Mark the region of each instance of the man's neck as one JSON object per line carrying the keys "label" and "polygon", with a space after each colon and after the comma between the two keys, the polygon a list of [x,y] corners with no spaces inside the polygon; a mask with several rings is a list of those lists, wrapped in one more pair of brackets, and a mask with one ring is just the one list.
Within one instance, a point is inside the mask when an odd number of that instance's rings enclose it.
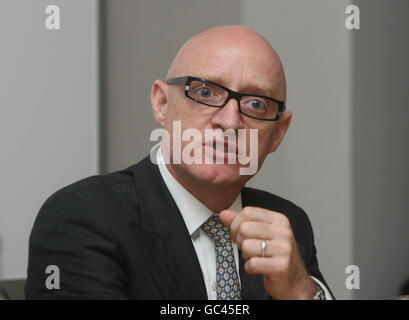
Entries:
{"label": "man's neck", "polygon": [[166,164],[166,166],[171,175],[175,178],[177,182],[183,186],[186,190],[213,212],[217,213],[221,211],[230,207],[230,206],[238,196],[244,186],[245,182],[241,184],[236,184],[229,186],[219,186],[212,184],[207,184],[185,176],[174,169],[173,165]]}

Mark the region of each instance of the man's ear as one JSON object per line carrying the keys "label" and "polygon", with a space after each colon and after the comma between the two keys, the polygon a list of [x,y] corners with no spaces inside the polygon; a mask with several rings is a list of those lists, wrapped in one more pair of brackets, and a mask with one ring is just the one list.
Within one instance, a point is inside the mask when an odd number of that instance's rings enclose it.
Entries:
{"label": "man's ear", "polygon": [[292,112],[290,111],[286,111],[288,112],[283,113],[278,121],[276,131],[274,135],[274,139],[270,149],[270,153],[275,152],[279,146],[284,137],[286,132],[289,127],[292,117]]}
{"label": "man's ear", "polygon": [[152,87],[151,94],[151,102],[153,114],[158,124],[164,127],[165,125],[167,106],[168,101],[167,94],[167,84],[160,80],[155,80]]}

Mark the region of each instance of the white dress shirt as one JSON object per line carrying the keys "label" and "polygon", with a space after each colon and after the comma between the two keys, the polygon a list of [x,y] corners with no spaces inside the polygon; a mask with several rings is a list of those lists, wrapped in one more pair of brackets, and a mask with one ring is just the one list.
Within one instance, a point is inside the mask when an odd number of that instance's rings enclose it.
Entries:
{"label": "white dress shirt", "polygon": [[[159,143],[156,158],[160,173],[182,216],[189,232],[202,271],[208,298],[210,300],[216,300],[217,296],[216,287],[217,289],[216,274],[216,261],[215,242],[206,232],[201,229],[202,224],[206,222],[213,212],[186,190],[172,175],[167,168],[161,150]],[[240,212],[242,208],[241,193],[228,209]],[[237,272],[240,280],[239,271],[239,260],[237,244],[233,242],[233,249]],[[325,292],[327,299],[332,299],[328,290],[318,279],[311,277]]]}

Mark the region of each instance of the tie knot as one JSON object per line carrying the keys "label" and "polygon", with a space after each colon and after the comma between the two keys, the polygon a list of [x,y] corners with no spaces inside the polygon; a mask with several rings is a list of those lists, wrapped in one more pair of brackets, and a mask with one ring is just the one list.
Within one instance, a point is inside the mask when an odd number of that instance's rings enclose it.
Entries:
{"label": "tie knot", "polygon": [[231,245],[231,233],[229,228],[225,227],[221,221],[220,222],[219,214],[213,214],[202,226],[201,228],[212,238],[213,238],[218,246],[224,246]]}

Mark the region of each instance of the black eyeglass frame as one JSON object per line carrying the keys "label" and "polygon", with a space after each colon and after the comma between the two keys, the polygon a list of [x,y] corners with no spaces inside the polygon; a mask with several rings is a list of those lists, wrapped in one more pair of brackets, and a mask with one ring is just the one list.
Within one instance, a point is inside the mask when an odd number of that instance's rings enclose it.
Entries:
{"label": "black eyeglass frame", "polygon": [[[190,76],[183,76],[169,79],[165,82],[168,84],[185,84],[185,96],[199,103],[212,107],[221,108],[225,106],[232,98],[236,100],[238,104],[239,112],[244,115],[251,118],[259,120],[270,121],[277,121],[280,117],[281,113],[285,113],[286,107],[285,102],[278,100],[265,96],[255,94],[247,93],[242,93],[236,92],[219,84],[209,80],[201,78]],[[247,96],[258,97],[270,100],[278,104],[278,112],[275,118],[269,119],[261,118],[249,115],[241,111],[240,101],[243,96]],[[190,96],[189,93],[190,85],[192,81],[199,81],[211,84],[216,86],[226,91],[228,95],[226,99],[222,105],[218,106],[208,104],[198,100]]]}

